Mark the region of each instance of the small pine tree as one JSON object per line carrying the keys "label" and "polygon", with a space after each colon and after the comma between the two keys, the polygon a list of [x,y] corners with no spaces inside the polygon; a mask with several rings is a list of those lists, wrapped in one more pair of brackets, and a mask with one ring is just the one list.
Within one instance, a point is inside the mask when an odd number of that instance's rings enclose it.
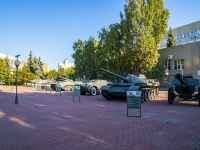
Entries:
{"label": "small pine tree", "polygon": [[4,60],[4,67],[5,65],[4,70],[4,80],[5,84],[10,84],[10,78],[11,70],[10,59],[8,58],[8,54]]}
{"label": "small pine tree", "polygon": [[175,41],[173,33],[171,28],[170,26],[168,33],[167,46],[168,47],[172,47],[176,45],[176,41]]}

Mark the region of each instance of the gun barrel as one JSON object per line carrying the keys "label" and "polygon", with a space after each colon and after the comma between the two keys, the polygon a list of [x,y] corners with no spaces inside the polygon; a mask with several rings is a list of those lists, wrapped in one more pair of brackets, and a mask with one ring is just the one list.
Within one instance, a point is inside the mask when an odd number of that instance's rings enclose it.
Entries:
{"label": "gun barrel", "polygon": [[180,74],[175,74],[174,78],[175,76],[175,80],[176,79],[180,81],[181,85],[183,85],[187,86],[187,83],[183,81],[182,75]]}
{"label": "gun barrel", "polygon": [[101,68],[99,69],[105,72],[120,78],[126,81],[128,81],[128,79],[124,77],[114,73],[105,69]]}

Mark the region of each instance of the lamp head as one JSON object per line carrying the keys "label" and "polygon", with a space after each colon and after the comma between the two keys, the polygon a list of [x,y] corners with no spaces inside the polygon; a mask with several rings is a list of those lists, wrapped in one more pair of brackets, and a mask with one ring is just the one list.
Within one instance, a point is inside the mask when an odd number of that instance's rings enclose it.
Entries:
{"label": "lamp head", "polygon": [[14,57],[16,58],[17,60],[20,55],[19,54]]}
{"label": "lamp head", "polygon": [[18,68],[21,63],[18,59],[17,59],[14,63],[17,68]]}

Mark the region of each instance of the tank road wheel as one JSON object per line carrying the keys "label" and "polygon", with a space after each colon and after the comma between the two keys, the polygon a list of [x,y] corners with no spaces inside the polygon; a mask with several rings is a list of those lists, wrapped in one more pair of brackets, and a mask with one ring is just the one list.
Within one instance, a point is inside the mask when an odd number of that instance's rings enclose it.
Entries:
{"label": "tank road wheel", "polygon": [[148,101],[149,99],[148,95],[148,91],[145,91],[144,94],[144,101]]}
{"label": "tank road wheel", "polygon": [[152,98],[155,99],[156,97],[156,90],[154,88],[152,91]]}
{"label": "tank road wheel", "polygon": [[103,90],[102,91],[102,96],[107,100],[111,100],[112,98],[112,96],[107,92],[109,91]]}
{"label": "tank road wheel", "polygon": [[155,89],[156,93],[156,99],[158,96],[159,92],[159,88],[157,88]]}
{"label": "tank road wheel", "polygon": [[168,91],[168,102],[169,104],[173,104],[174,102],[174,95],[173,97],[174,93],[173,88],[171,86]]}
{"label": "tank road wheel", "polygon": [[200,88],[198,88],[198,97],[199,107],[200,105]]}
{"label": "tank road wheel", "polygon": [[152,100],[152,90],[149,90],[148,93],[148,99],[151,100]]}
{"label": "tank road wheel", "polygon": [[97,95],[97,89],[94,87],[93,86],[90,90],[90,95],[93,96]]}

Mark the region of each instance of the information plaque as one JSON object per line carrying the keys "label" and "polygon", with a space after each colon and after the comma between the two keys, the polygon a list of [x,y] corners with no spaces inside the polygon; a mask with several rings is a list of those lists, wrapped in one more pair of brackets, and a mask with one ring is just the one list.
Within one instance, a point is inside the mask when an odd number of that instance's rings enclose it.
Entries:
{"label": "information plaque", "polygon": [[[141,119],[141,91],[127,91],[127,117],[140,117]],[[137,113],[139,110],[139,115],[129,115],[130,112],[128,111],[132,110],[131,112],[135,114],[134,112],[136,111]]]}
{"label": "information plaque", "polygon": [[77,96],[79,96],[79,103],[80,101],[80,96],[81,90],[79,85],[75,85],[77,86],[73,86],[73,100],[74,102],[74,97]]}

